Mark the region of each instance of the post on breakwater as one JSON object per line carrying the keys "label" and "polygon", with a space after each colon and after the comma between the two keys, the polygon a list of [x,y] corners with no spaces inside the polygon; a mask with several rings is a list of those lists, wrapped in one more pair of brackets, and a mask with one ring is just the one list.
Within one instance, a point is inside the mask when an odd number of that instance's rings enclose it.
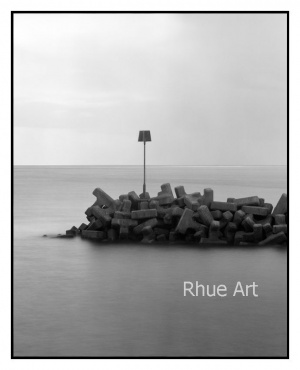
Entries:
{"label": "post on breakwater", "polygon": [[139,133],[138,142],[143,142],[144,144],[144,177],[143,190],[143,194],[145,198],[146,194],[146,142],[151,142],[151,135],[149,130],[147,131],[140,131]]}

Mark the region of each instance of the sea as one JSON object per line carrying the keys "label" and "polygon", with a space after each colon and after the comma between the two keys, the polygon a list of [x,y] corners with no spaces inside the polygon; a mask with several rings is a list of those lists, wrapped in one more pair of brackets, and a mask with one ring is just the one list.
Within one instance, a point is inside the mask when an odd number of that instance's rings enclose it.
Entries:
{"label": "sea", "polygon": [[[287,357],[287,246],[205,246],[197,244],[157,244],[143,245],[130,242],[112,244],[87,240],[79,237],[68,239],[55,238],[56,234],[64,234],[66,230],[86,222],[85,210],[94,203],[93,190],[98,186],[115,199],[133,190],[142,194],[143,166],[15,166],[13,200],[14,222],[13,249],[13,356],[25,357]],[[282,193],[287,192],[287,166],[282,166],[212,167],[204,166],[147,166],[146,180],[147,190],[154,197],[163,183],[169,182],[172,187],[183,185],[187,193],[200,192],[209,187],[214,189],[214,200],[225,201],[229,197],[236,198],[257,195],[275,206]],[[226,297],[184,294],[184,281],[212,286],[224,285],[228,288]],[[238,282],[244,287],[256,283],[256,297],[249,289],[249,295],[233,294]]]}

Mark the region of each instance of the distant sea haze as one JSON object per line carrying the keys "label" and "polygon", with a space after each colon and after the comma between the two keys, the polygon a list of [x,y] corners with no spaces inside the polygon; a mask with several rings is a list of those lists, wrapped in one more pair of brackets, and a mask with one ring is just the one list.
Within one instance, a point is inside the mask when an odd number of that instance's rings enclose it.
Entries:
{"label": "distant sea haze", "polygon": [[[84,212],[95,200],[92,191],[98,186],[114,198],[133,190],[140,194],[143,188],[143,166],[15,166],[14,171],[14,347],[16,356],[91,356],[96,357],[117,356],[223,356],[285,356],[287,352],[287,247],[249,247],[169,245],[111,244],[95,243],[79,238],[68,240],[49,237],[87,221]],[[200,192],[209,187],[214,189],[214,200],[225,201],[229,197],[241,197],[257,195],[275,206],[282,193],[287,192],[287,166],[147,166],[146,180],[147,190],[154,197],[163,183],[169,182],[172,187],[183,185],[187,193]],[[256,283],[258,296],[197,297],[183,295],[184,281],[197,281],[204,285],[225,285],[231,293],[239,280],[243,285]]]}

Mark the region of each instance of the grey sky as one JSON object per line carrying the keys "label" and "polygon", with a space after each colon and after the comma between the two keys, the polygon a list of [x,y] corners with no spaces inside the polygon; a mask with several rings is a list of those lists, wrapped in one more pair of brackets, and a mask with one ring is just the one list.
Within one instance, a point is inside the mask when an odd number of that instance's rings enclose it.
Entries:
{"label": "grey sky", "polygon": [[142,144],[137,142],[139,130],[151,130],[152,142],[147,145],[147,163],[165,165],[286,165],[287,136],[286,71],[286,15],[282,14],[15,14],[14,43],[15,164],[142,164]]}

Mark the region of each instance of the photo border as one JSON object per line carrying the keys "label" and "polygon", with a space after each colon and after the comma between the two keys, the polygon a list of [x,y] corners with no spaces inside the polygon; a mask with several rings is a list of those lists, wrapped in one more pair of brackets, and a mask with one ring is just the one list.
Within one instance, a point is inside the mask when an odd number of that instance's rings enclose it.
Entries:
{"label": "photo border", "polygon": [[231,356],[227,357],[219,356],[182,356],[178,357],[164,356],[119,356],[115,357],[111,356],[56,356],[51,357],[43,356],[15,356],[14,353],[14,265],[14,212],[14,14],[103,14],[107,13],[111,14],[128,13],[134,14],[143,13],[165,13],[170,14],[174,13],[209,14],[286,14],[287,18],[287,214],[289,220],[289,11],[11,11],[11,359],[101,359],[192,359],[268,359],[289,359],[289,339],[290,335],[289,328],[290,321],[289,320],[289,221],[287,227],[288,232],[287,235],[287,356]]}

